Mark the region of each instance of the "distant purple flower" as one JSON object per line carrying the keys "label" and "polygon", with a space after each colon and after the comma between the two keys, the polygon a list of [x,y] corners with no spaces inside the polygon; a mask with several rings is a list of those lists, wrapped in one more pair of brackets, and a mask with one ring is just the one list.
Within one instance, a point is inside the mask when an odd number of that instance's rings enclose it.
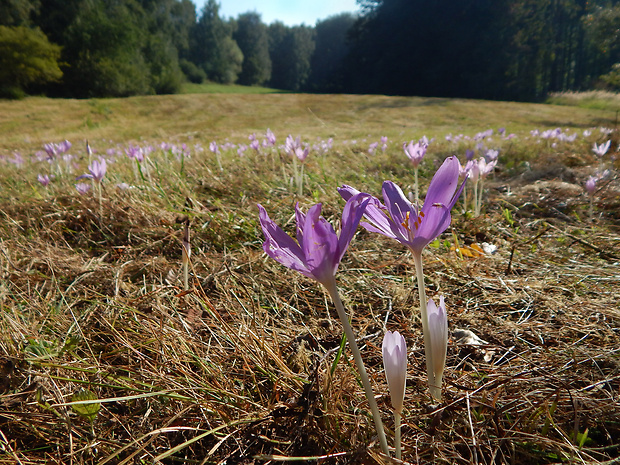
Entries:
{"label": "distant purple flower", "polygon": [[465,155],[467,161],[473,160],[475,154],[474,150],[468,149],[467,148]]}
{"label": "distant purple flower", "polygon": [[268,146],[274,146],[276,143],[276,137],[272,131],[268,128],[265,135],[267,144],[265,145]]}
{"label": "distant purple flower", "polygon": [[485,157],[486,161],[490,162],[491,161],[497,160],[499,153],[499,151],[497,150],[490,149],[486,151]]}
{"label": "distant purple flower", "polygon": [[585,188],[587,192],[591,195],[595,192],[596,188],[596,184],[598,180],[598,178],[594,176],[589,176],[586,181],[585,184]]}
{"label": "distant purple flower", "polygon": [[44,149],[48,156],[48,159],[51,160],[62,154],[66,152],[71,148],[72,144],[67,140],[60,143],[48,143],[44,144]]}
{"label": "distant purple flower", "polygon": [[285,152],[292,156],[296,156],[303,164],[309,153],[309,148],[303,148],[299,136],[295,139],[290,135],[286,138],[285,145]]}
{"label": "distant purple flower", "polygon": [[249,147],[257,152],[260,150],[260,144],[258,140],[257,139],[253,139],[249,145]]}
{"label": "distant purple flower", "polygon": [[79,183],[75,185],[77,191],[82,195],[86,194],[90,189],[91,187],[91,185],[86,183]]}
{"label": "distant purple flower", "polygon": [[493,129],[488,129],[488,130],[481,132],[478,133],[474,136],[474,140],[478,140],[476,141],[482,140],[493,135]]}
{"label": "distant purple flower", "polygon": [[50,182],[50,178],[48,174],[44,175],[38,174],[37,179],[44,187],[46,187],[48,186]]}
{"label": "distant purple flower", "polygon": [[107,168],[106,159],[101,159],[99,160],[95,160],[90,164],[88,168],[91,176],[96,182],[100,183],[106,174]]}
{"label": "distant purple flower", "polygon": [[219,153],[219,149],[218,145],[215,141],[211,141],[209,145],[209,150],[213,153]]}
{"label": "distant purple flower", "polygon": [[[384,181],[383,186],[383,195],[385,206],[377,198],[372,197],[366,208],[365,217],[368,221],[360,224],[369,231],[379,233],[397,240],[407,246],[416,254],[420,254],[425,246],[441,234],[451,224],[451,210],[465,186],[465,182],[458,186],[460,163],[456,157],[449,157],[443,163],[431,180],[423,206],[420,210],[407,199],[400,188],[391,181]],[[360,192],[349,186],[345,185],[338,189],[342,197],[347,201]]]}
{"label": "distant purple flower", "polygon": [[592,132],[591,130],[587,130],[587,129],[583,131],[583,136],[586,138],[590,136],[591,136]]}
{"label": "distant purple flower", "polygon": [[478,181],[479,178],[486,178],[493,170],[497,164],[497,160],[493,160],[487,163],[486,159],[482,157],[477,160],[473,160],[466,165],[466,170],[469,166],[470,178],[474,183]]}
{"label": "distant purple flower", "polygon": [[417,168],[423,159],[426,153],[428,146],[428,139],[424,138],[415,143],[412,139],[407,145],[406,141],[403,145],[403,149],[415,168]]}
{"label": "distant purple flower", "polygon": [[263,248],[266,254],[283,265],[319,282],[328,287],[332,284],[339,265],[351,241],[370,198],[367,194],[359,194],[350,197],[343,210],[340,236],[338,237],[332,226],[321,216],[321,204],[314,205],[305,215],[296,205],[297,243],[270,219],[266,211],[260,204],[258,205],[260,222],[265,238]]}
{"label": "distant purple flower", "polygon": [[138,162],[143,162],[146,156],[152,151],[152,147],[146,147],[134,146],[130,145],[125,151],[127,155],[130,159],[134,159]]}
{"label": "distant purple flower", "polygon": [[369,154],[374,155],[376,152],[377,148],[379,144],[378,142],[374,142],[369,145],[368,152]]}
{"label": "distant purple flower", "polygon": [[598,157],[602,157],[606,154],[610,147],[611,143],[611,139],[606,142],[606,143],[602,144],[598,144],[594,143],[592,150]]}

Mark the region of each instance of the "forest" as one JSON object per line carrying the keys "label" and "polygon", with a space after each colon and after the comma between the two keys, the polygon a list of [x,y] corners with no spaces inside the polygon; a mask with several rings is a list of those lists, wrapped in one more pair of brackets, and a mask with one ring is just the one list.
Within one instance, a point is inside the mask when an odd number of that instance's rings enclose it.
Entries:
{"label": "forest", "polygon": [[322,19],[313,26],[289,26],[279,22],[265,24],[257,12],[246,12],[235,18],[222,18],[217,0],[208,0],[199,12],[190,0],[5,0],[0,3],[0,97],[17,98],[27,95],[80,98],[177,93],[184,82],[211,82],[269,87],[291,92],[375,94],[526,101],[541,101],[551,92],[603,89],[620,90],[620,1],[545,0],[358,0],[359,14],[342,14]]}

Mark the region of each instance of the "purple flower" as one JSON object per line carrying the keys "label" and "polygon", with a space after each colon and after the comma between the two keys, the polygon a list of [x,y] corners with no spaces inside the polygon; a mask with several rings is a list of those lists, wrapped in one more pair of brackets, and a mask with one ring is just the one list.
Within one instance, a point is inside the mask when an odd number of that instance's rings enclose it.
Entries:
{"label": "purple flower", "polygon": [[392,407],[398,412],[403,411],[403,403],[405,399],[405,389],[407,378],[407,345],[403,336],[397,331],[387,331],[383,337],[383,342],[381,349],[383,356],[383,367],[385,370],[385,375],[392,400]]}
{"label": "purple flower", "polygon": [[267,144],[264,145],[268,146],[274,146],[276,143],[276,137],[272,131],[268,128],[265,135]]}
{"label": "purple flower", "polygon": [[130,159],[136,159],[137,162],[143,162],[145,157],[152,151],[152,147],[147,147],[143,148],[139,146],[134,146],[130,145],[125,151],[127,155]]}
{"label": "purple flower", "polygon": [[295,139],[290,135],[286,137],[285,146],[285,152],[292,156],[296,156],[303,164],[309,153],[309,148],[303,148],[299,136]]}
{"label": "purple flower", "polygon": [[596,184],[598,180],[598,178],[594,176],[589,176],[586,181],[585,184],[585,188],[587,192],[591,195],[595,192],[596,188]]}
{"label": "purple flower", "polygon": [[219,153],[219,149],[218,145],[215,141],[211,141],[209,145],[209,150],[213,153]]}
{"label": "purple flower", "polygon": [[480,177],[481,178],[484,179],[491,173],[497,164],[497,160],[493,160],[487,163],[488,162],[482,157],[477,160],[472,160],[466,164],[465,169],[469,171],[472,182],[476,183]]}
{"label": "purple flower", "polygon": [[370,155],[374,155],[377,149],[379,143],[378,142],[374,142],[369,145],[368,152]]}
{"label": "purple flower", "polygon": [[416,143],[413,142],[413,140],[408,143],[403,143],[403,148],[406,154],[411,161],[414,167],[417,168],[421,162],[425,155],[428,147],[428,139],[424,138]]}
{"label": "purple flower", "polygon": [[96,181],[96,182],[100,183],[105,175],[107,170],[107,165],[105,159],[101,159],[99,160],[95,160],[90,164],[88,168],[90,172],[90,177]]}
{"label": "purple flower", "polygon": [[91,185],[86,183],[79,183],[75,185],[77,191],[82,195],[86,194],[90,189],[91,187]]}
{"label": "purple flower", "polygon": [[263,246],[265,253],[283,265],[319,282],[324,285],[329,286],[333,281],[340,262],[353,236],[370,198],[367,194],[359,194],[350,197],[343,210],[341,232],[338,238],[333,228],[320,214],[322,205],[318,204],[314,206],[304,215],[296,205],[297,243],[271,220],[263,207],[258,204],[260,222],[265,238]]}
{"label": "purple flower", "polygon": [[467,148],[465,155],[467,161],[473,160],[475,154],[474,150],[468,149]]}
{"label": "purple flower", "polygon": [[[425,246],[441,234],[450,225],[451,219],[450,212],[465,186],[465,180],[459,188],[458,183],[460,164],[457,158],[453,156],[446,159],[433,177],[429,186],[425,201],[420,211],[407,199],[400,188],[391,181],[384,181],[383,190],[384,206],[376,197],[371,197],[365,212],[365,216],[368,222],[361,222],[362,226],[369,231],[379,233],[397,240],[407,246],[416,254],[420,254]],[[347,201],[360,192],[349,186],[345,185],[338,189],[342,197]]]}
{"label": "purple flower", "polygon": [[599,144],[594,143],[592,150],[598,157],[602,157],[606,154],[609,149],[611,144],[611,140],[608,140],[606,143],[598,145]]}
{"label": "purple flower", "polygon": [[50,178],[48,174],[44,175],[38,174],[37,179],[44,187],[46,187],[48,186],[50,182]]}
{"label": "purple flower", "polygon": [[490,162],[491,161],[497,160],[499,153],[499,151],[498,150],[488,149],[485,155],[486,160]]}

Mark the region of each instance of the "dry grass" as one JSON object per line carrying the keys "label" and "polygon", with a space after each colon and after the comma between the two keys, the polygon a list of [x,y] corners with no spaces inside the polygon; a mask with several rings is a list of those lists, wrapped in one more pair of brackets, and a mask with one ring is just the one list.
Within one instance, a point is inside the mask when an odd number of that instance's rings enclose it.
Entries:
{"label": "dry grass", "polygon": [[586,92],[564,92],[554,93],[549,96],[548,102],[553,104],[578,106],[584,108],[599,109],[615,111],[620,111],[620,94],[616,92],[600,91],[590,91]]}
{"label": "dry grass", "polygon": [[[529,129],[560,126],[579,128],[614,124],[611,112],[539,105],[358,96],[281,95],[214,95],[154,97],[104,101],[56,101],[41,99],[0,103],[1,156],[18,149],[27,160],[44,142],[70,139],[79,158],[74,174],[60,176],[46,189],[36,183],[36,174],[51,170],[47,162],[27,161],[24,166],[0,165],[0,463],[270,463],[304,457],[311,463],[383,463],[369,411],[348,350],[341,351],[341,328],[327,294],[318,285],[264,257],[255,203],[263,204],[274,219],[291,233],[294,203],[324,202],[324,217],[336,223],[343,205],[334,189],[343,182],[377,194],[384,178],[406,186],[413,180],[399,143],[424,134],[439,137],[429,150],[429,158],[465,151],[439,140],[447,132],[472,134],[500,124],[519,134],[515,140],[502,142],[501,169],[489,183],[483,216],[474,219],[455,206],[452,229],[424,253],[427,293],[446,296],[450,327],[470,329],[488,344],[469,346],[452,337],[449,346],[443,405],[429,405],[412,258],[398,244],[360,229],[345,257],[337,278],[369,371],[391,443],[392,421],[380,354],[384,328],[401,331],[409,346],[409,367],[403,433],[405,462],[467,464],[617,463],[620,456],[620,348],[619,343],[620,182],[617,176],[605,180],[596,196],[594,222],[588,218],[588,200],[580,187],[597,162],[589,153],[593,138],[555,147],[528,139]],[[245,142],[250,132],[263,132],[270,126],[281,142],[289,132],[310,140],[335,136],[335,148],[326,155],[308,157],[306,197],[297,200],[289,184],[291,162],[280,154],[226,153],[220,173],[212,153],[195,151],[185,160],[158,151],[150,156],[146,181],[136,177],[128,159],[121,157],[108,168],[101,211],[95,195],[78,196],[72,185],[88,164],[81,143],[86,139],[99,151],[136,140],[209,144],[209,140]],[[192,223],[192,288],[183,293],[180,277],[184,217]],[[499,247],[496,255],[458,254],[452,249],[457,240],[459,248],[487,242]],[[386,133],[392,139],[386,154],[367,155],[366,146]],[[430,158],[421,171],[426,184],[433,169]],[[114,188],[118,181],[135,186],[125,192]]]}

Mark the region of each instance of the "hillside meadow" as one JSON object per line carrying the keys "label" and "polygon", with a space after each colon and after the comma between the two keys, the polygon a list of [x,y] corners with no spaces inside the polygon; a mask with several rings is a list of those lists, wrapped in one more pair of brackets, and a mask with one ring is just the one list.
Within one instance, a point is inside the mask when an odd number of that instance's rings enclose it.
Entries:
{"label": "hillside meadow", "polygon": [[[619,142],[616,100],[597,105],[566,95],[548,104],[362,95],[314,95],[193,89],[195,93],[115,99],[67,100],[32,97],[0,104],[0,463],[124,464],[129,463],[246,464],[285,462],[320,463],[410,463],[483,464],[618,463],[620,456],[620,213]],[[414,260],[403,244],[359,227],[339,267],[336,280],[368,372],[389,445],[394,441],[394,421],[382,360],[382,341],[386,330],[397,331],[406,339],[408,367],[402,426],[403,462],[383,454],[353,357],[328,292],[316,282],[266,256],[257,205],[261,204],[274,221],[295,238],[295,205],[305,212],[320,201],[323,217],[339,231],[344,204],[336,188],[347,184],[381,199],[382,182],[391,180],[408,193],[414,190],[414,173],[402,143],[430,139],[419,172],[422,199],[436,170],[447,156],[497,163],[475,190],[481,197],[480,215],[474,215],[472,180],[452,210],[452,225],[423,251],[426,296],[446,298],[449,337],[441,403],[429,398]],[[284,144],[290,134],[308,158],[296,160]]]}

